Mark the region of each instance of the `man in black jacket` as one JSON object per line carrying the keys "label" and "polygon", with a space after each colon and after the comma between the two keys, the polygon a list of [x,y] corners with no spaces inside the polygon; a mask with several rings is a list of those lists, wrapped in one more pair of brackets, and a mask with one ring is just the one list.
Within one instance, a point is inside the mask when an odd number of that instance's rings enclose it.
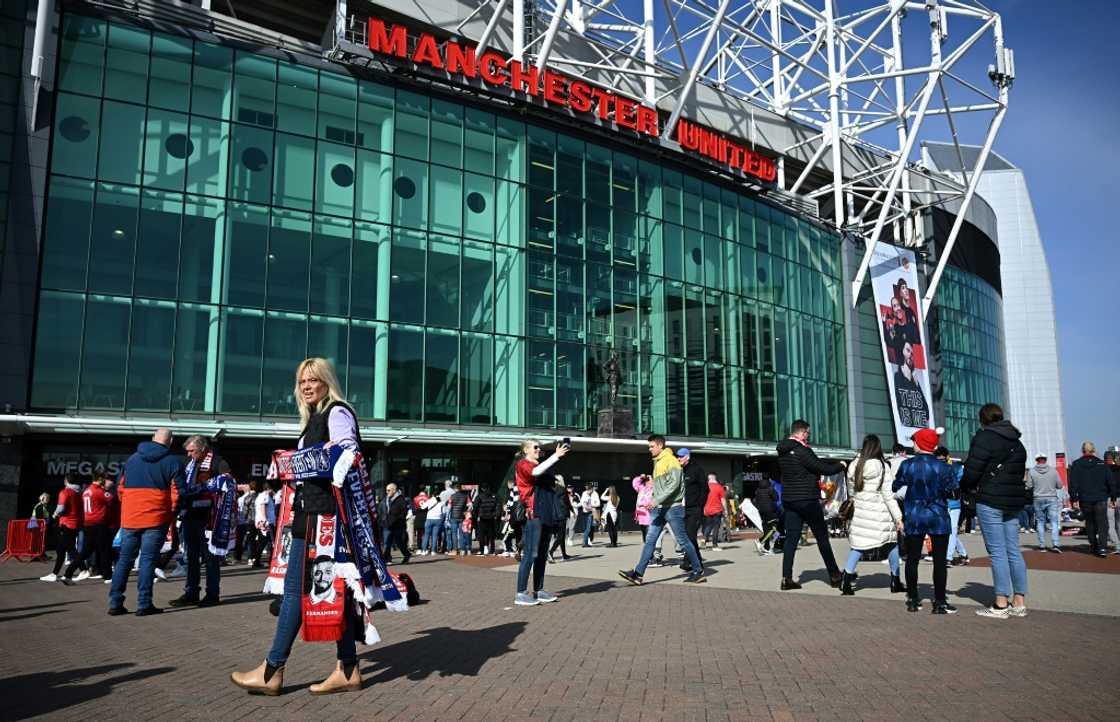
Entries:
{"label": "man in black jacket", "polygon": [[[685,524],[687,536],[696,548],[698,558],[703,566],[703,559],[700,553],[700,546],[697,542],[697,535],[703,521],[703,508],[706,501],[708,491],[707,476],[704,470],[698,462],[691,461],[690,449],[683,447],[677,450],[676,455],[683,468],[684,502],[685,510]],[[681,562],[680,568],[685,571],[691,571],[691,566],[686,559]]]}
{"label": "man in black jacket", "polygon": [[1082,512],[1091,552],[1101,557],[1107,556],[1108,532],[1108,508],[1116,505],[1118,493],[1113,477],[1107,465],[1095,455],[1096,448],[1092,442],[1087,441],[1082,444],[1082,457],[1071,464],[1069,479],[1069,493],[1072,506]]}
{"label": "man in black jacket", "polygon": [[810,426],[805,420],[795,420],[791,426],[789,438],[778,443],[776,447],[782,486],[782,500],[785,516],[781,590],[800,589],[801,585],[793,580],[793,564],[803,524],[807,523],[817,543],[819,551],[830,575],[830,582],[833,587],[840,586],[841,574],[834,557],[821,503],[818,481],[820,476],[837,474],[844,471],[843,463],[824,461],[818,458],[809,446]]}
{"label": "man in black jacket", "polygon": [[409,502],[406,496],[400,492],[396,484],[391,483],[386,486],[386,497],[382,504],[381,512],[385,521],[383,549],[385,563],[391,563],[392,549],[394,545],[400,549],[403,559],[403,563],[408,563],[411,555],[408,548],[407,535],[407,513]]}

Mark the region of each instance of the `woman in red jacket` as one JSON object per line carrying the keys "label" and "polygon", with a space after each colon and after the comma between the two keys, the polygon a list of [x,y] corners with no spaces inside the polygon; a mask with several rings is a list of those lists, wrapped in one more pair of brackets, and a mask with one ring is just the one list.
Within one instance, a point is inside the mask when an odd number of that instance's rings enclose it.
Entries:
{"label": "woman in red jacket", "polygon": [[68,555],[77,556],[76,543],[78,532],[82,525],[83,516],[82,511],[81,488],[68,476],[64,476],[64,488],[59,493],[57,505],[52,517],[58,521],[56,552],[56,557],[53,572],[40,578],[42,581],[53,582],[58,581],[58,576]]}

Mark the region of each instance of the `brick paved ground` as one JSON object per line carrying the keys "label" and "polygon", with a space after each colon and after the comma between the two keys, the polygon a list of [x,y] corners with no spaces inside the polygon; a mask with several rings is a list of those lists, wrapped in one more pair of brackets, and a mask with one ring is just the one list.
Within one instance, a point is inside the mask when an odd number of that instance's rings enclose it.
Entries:
{"label": "brick paved ground", "polygon": [[[286,694],[276,698],[250,697],[228,683],[229,672],[261,661],[275,629],[258,573],[228,570],[223,583],[225,603],[218,608],[178,610],[147,618],[105,616],[107,586],[89,581],[72,588],[35,582],[46,566],[7,563],[0,568],[0,719],[283,719],[580,720],[869,719],[946,720],[1117,719],[1120,697],[1115,672],[1120,661],[1120,630],[1114,617],[1041,611],[1025,619],[985,620],[965,610],[954,618],[905,613],[898,598],[886,600],[652,583],[637,589],[607,581],[557,576],[549,587],[562,595],[561,603],[531,608],[512,607],[513,574],[460,561],[442,559],[416,561],[408,567],[428,602],[403,615],[378,614],[382,645],[359,649],[365,686],[360,694],[313,698],[305,689],[332,667],[333,645],[297,643],[286,676]],[[162,606],[179,593],[178,585],[159,583],[155,600]]]}

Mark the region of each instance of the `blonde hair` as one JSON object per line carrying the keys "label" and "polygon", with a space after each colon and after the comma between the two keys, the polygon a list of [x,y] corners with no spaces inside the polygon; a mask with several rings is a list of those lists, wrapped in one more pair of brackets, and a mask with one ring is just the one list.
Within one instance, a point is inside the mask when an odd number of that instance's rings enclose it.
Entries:
{"label": "blonde hair", "polygon": [[539,442],[535,439],[526,439],[521,442],[520,450],[523,455],[534,446],[539,446]]}
{"label": "blonde hair", "polygon": [[[313,414],[321,412],[334,402],[346,403],[333,365],[329,360],[319,357],[310,357],[301,362],[296,369],[295,378],[294,394],[299,411],[301,422],[301,426],[305,427]],[[306,370],[327,386],[327,393],[313,409],[302,400],[300,392],[300,378]]]}
{"label": "blonde hair", "polygon": [[607,488],[606,492],[611,503],[613,505],[616,507],[619,505],[620,499],[617,493],[615,486],[612,485]]}

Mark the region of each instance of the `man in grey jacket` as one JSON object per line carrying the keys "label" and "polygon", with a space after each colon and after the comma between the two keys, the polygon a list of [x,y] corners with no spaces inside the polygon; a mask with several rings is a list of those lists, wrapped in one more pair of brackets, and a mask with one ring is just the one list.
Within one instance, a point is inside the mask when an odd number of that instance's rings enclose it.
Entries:
{"label": "man in grey jacket", "polygon": [[1060,542],[1061,521],[1059,496],[1063,486],[1061,479],[1056,470],[1047,464],[1047,455],[1041,454],[1036,457],[1036,465],[1028,471],[1026,485],[1027,489],[1033,493],[1035,516],[1040,551],[1047,551],[1044,541],[1045,527],[1048,520],[1051,526],[1051,552],[1061,553]]}

